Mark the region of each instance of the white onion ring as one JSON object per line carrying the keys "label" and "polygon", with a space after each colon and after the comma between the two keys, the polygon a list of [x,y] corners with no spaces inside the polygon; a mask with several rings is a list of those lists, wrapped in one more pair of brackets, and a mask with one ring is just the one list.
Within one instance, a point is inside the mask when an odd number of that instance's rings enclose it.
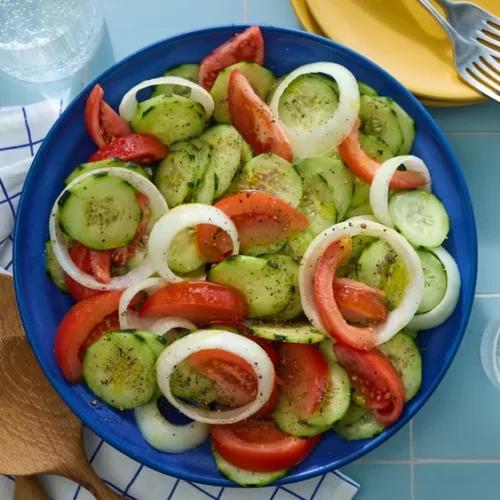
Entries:
{"label": "white onion ring", "polygon": [[388,227],[393,228],[392,218],[390,214],[388,201],[389,195],[389,184],[394,174],[400,165],[404,164],[408,171],[420,172],[425,176],[427,183],[419,188],[430,193],[431,191],[431,179],[429,171],[423,160],[415,156],[408,155],[406,156],[398,156],[390,159],[383,163],[377,170],[372,181],[370,189],[370,204],[374,214],[380,222]]}
{"label": "white onion ring", "polygon": [[191,88],[191,91],[189,98],[199,102],[203,107],[205,111],[207,120],[212,116],[214,108],[214,102],[212,96],[203,88],[197,84],[183,78],[172,76],[164,76],[144,81],[135,86],[126,93],[122,99],[119,108],[119,113],[122,118],[128,122],[130,121],[138,104],[136,94],[141,90],[148,87],[165,84],[172,84]]}
{"label": "white onion ring", "polygon": [[121,330],[132,329],[137,329],[151,331],[151,326],[158,320],[149,318],[142,318],[134,311],[129,310],[129,304],[138,293],[142,291],[146,292],[148,295],[154,293],[161,288],[169,284],[161,278],[148,278],[131,286],[122,293],[119,303],[119,320]]}
{"label": "white onion ring", "polygon": [[191,322],[185,318],[175,317],[166,317],[155,321],[151,327],[149,331],[157,335],[162,337],[170,332],[171,330],[179,328],[190,330],[195,330],[196,326]]}
{"label": "white onion ring", "polygon": [[295,130],[282,123],[285,132],[292,146],[294,156],[299,158],[319,156],[328,152],[341,143],[351,132],[358,118],[360,103],[360,96],[357,82],[352,73],[343,66],[329,62],[319,62],[305,65],[293,71],[279,84],[274,93],[270,103],[271,110],[279,117],[279,100],[287,88],[298,76],[314,73],[322,73],[330,76],[336,80],[339,88],[339,104],[332,117],[327,123],[315,129],[308,131]]}
{"label": "white onion ring", "polygon": [[227,232],[231,239],[233,244],[233,255],[239,253],[239,240],[236,227],[231,219],[221,210],[213,206],[193,203],[177,206],[158,220],[153,228],[149,237],[148,252],[155,270],[159,275],[170,283],[179,282],[189,278],[183,278],[178,276],[169,268],[167,256],[170,245],[174,238],[181,230],[201,224],[209,224],[217,226]]}
{"label": "white onion ring", "polygon": [[301,300],[304,312],[313,325],[324,334],[328,335],[321,321],[314,302],[314,278],[319,261],[326,250],[332,243],[345,236],[352,236],[363,234],[382,239],[388,243],[401,258],[408,274],[408,281],[403,299],[398,307],[388,313],[386,321],[377,327],[377,345],[387,341],[407,325],[414,316],[422,299],[424,287],[424,277],[420,259],[415,250],[405,238],[394,230],[375,222],[366,219],[357,221],[349,220],[332,226],[318,235],[309,246],[301,262],[299,270],[299,283]]}
{"label": "white onion ring", "polygon": [[66,187],[54,203],[50,216],[49,225],[49,231],[55,255],[63,270],[72,278],[80,284],[88,288],[105,291],[125,289],[136,283],[145,279],[152,275],[154,271],[152,263],[148,255],[139,266],[124,276],[112,277],[110,283],[106,284],[99,282],[92,276],[83,272],[75,265],[70,256],[67,247],[64,243],[64,236],[57,222],[58,216],[58,201],[64,193],[91,176],[105,174],[114,176],[122,179],[148,197],[151,210],[151,221],[153,222],[169,210],[164,198],[153,183],[140,174],[124,168],[110,167],[92,171],[78,177]]}
{"label": "white onion ring", "polygon": [[355,221],[366,221],[366,220],[374,222],[379,222],[377,218],[373,215],[362,215],[358,216],[355,216],[348,219],[345,219],[350,222]]}
{"label": "white onion ring", "polygon": [[440,303],[433,309],[426,313],[418,314],[407,324],[408,328],[419,330],[425,330],[437,327],[442,324],[452,315],[459,300],[461,285],[461,279],[458,267],[452,256],[442,247],[426,249],[432,253],[443,263],[447,277],[447,288],[444,296]]}
{"label": "white onion ring", "polygon": [[[175,342],[161,353],[157,361],[157,382],[161,391],[170,403],[187,416],[196,421],[211,424],[229,424],[241,421],[256,413],[268,400],[273,390],[275,374],[274,366],[263,348],[251,340],[243,336],[222,330],[203,330],[183,337]],[[239,356],[251,364],[255,371],[258,383],[256,399],[248,404],[239,408],[225,411],[210,411],[192,406],[173,396],[170,386],[170,378],[176,366],[192,354],[208,349],[221,349]]]}
{"label": "white onion ring", "polygon": [[198,422],[192,422],[186,425],[175,425],[171,423],[162,416],[158,409],[156,400],[146,405],[136,408],[134,412],[135,418],[140,431],[146,441],[155,448],[168,453],[182,453],[186,451],[197,447],[204,443],[210,434],[210,429],[209,425]]}

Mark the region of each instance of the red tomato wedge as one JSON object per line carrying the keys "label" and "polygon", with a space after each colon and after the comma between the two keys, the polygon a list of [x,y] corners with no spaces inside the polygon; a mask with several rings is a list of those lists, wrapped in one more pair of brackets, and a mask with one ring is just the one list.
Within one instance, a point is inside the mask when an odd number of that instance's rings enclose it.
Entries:
{"label": "red tomato wedge", "polygon": [[323,356],[315,346],[308,344],[297,344],[284,342],[278,346],[278,356],[280,364],[278,373],[283,382],[280,392],[287,400],[292,411],[302,418],[309,418],[319,407],[328,387],[328,365]]}
{"label": "red tomato wedge", "polygon": [[254,414],[250,417],[254,420],[266,420],[270,419],[275,408],[277,400],[278,392],[278,388],[277,384],[275,384],[272,392],[270,397],[266,403]]}
{"label": "red tomato wedge", "polygon": [[223,458],[233,465],[246,470],[260,472],[271,472],[290,468],[303,461],[313,450],[320,439],[319,435],[308,439],[300,438],[289,435],[279,430],[273,422],[245,421],[234,424],[228,425],[211,425],[211,433],[214,446]]}
{"label": "red tomato wedge", "polygon": [[[77,267],[86,273],[92,275],[93,271],[90,261],[89,249],[79,242],[75,242],[69,253],[71,258]],[[70,295],[77,302],[88,297],[99,293],[99,291],[85,287],[77,282],[67,274],[65,274],[65,281]]]}
{"label": "red tomato wedge", "polygon": [[106,284],[110,282],[111,278],[111,251],[98,251],[89,249],[89,257],[92,273],[96,279],[98,281]]}
{"label": "red tomato wedge", "polygon": [[198,281],[185,281],[171,284],[159,290],[148,298],[141,309],[140,315],[152,317],[178,316],[189,320],[198,325],[207,324],[214,320],[222,320],[236,323],[241,321],[248,315],[248,306],[245,298],[240,292],[229,287],[215,283]]}
{"label": "red tomato wedge", "polygon": [[82,373],[82,363],[79,356],[80,349],[96,326],[100,324],[104,319],[113,313],[118,310],[119,301],[122,291],[112,291],[97,294],[86,298],[73,306],[66,314],[59,325],[56,333],[54,350],[56,361],[66,379],[72,383],[79,383]]}
{"label": "red tomato wedge", "polygon": [[[248,191],[235,194],[223,199],[214,205],[227,214],[233,221],[237,228],[241,247],[246,248],[256,245],[268,244],[293,235],[308,227],[309,223],[306,217],[281,199],[260,191]],[[229,255],[232,249],[232,244],[228,235],[215,226],[203,224],[198,226],[197,239],[198,248],[203,258],[208,262],[219,262]]]}
{"label": "red tomato wedge", "polygon": [[384,301],[385,293],[381,290],[370,287],[364,283],[346,278],[336,278],[333,285],[334,291],[334,297],[336,302],[343,317],[350,322],[365,324],[369,322],[377,323],[385,321],[388,313],[388,307]]}
{"label": "red tomato wedge", "polygon": [[112,159],[116,158],[126,162],[149,163],[160,160],[167,156],[168,150],[166,146],[155,136],[150,134],[131,134],[118,138],[112,142],[103,146],[89,158],[88,162],[95,162],[107,159]]}
{"label": "red tomato wedge", "polygon": [[356,327],[348,324],[340,311],[334,295],[334,285],[335,273],[337,268],[344,258],[348,256],[352,249],[352,241],[350,237],[344,237],[330,245],[321,258],[317,268],[314,280],[314,299],[321,321],[329,335],[338,341],[357,349],[368,350],[374,347],[377,339],[375,328],[371,325],[364,328]]}
{"label": "red tomato wedge", "polygon": [[103,99],[104,91],[100,85],[95,85],[87,100],[84,116],[86,129],[97,146],[101,148],[115,140],[116,138],[130,134],[131,130],[127,122],[120,117]]}
{"label": "red tomato wedge", "polygon": [[[338,147],[339,153],[343,160],[354,174],[366,182],[371,183],[377,170],[381,164],[372,159],[365,153],[360,144],[359,139],[359,128],[360,122],[358,120],[350,134]],[[427,181],[422,173],[409,171],[396,171],[391,179],[389,187],[395,189],[413,189],[425,185]]]}
{"label": "red tomato wedge", "polygon": [[293,157],[292,147],[279,120],[267,105],[258,96],[247,79],[239,69],[234,69],[231,74],[228,86],[228,101],[231,123],[251,146],[257,156],[263,153],[275,153],[291,163]]}
{"label": "red tomato wedge", "polygon": [[117,331],[121,331],[121,327],[120,327],[118,311],[116,311],[108,316],[100,323],[93,328],[89,334],[86,339],[80,347],[79,352],[79,359],[83,361],[83,357],[86,349],[95,343],[99,340],[106,334],[109,332]]}
{"label": "red tomato wedge", "polygon": [[217,48],[202,60],[200,68],[199,79],[199,84],[207,90],[210,91],[218,75],[221,70],[236,63],[245,61],[252,62],[262,65],[264,60],[264,42],[260,28],[255,25],[249,28],[242,33],[238,34]]}
{"label": "red tomato wedge", "polygon": [[338,343],[333,346],[333,350],[338,360],[345,368],[350,378],[351,382],[359,393],[364,397],[367,407],[371,409],[377,419],[385,426],[389,426],[398,420],[402,412],[404,404],[404,390],[402,382],[395,368],[386,356],[376,348],[366,352],[361,352]]}

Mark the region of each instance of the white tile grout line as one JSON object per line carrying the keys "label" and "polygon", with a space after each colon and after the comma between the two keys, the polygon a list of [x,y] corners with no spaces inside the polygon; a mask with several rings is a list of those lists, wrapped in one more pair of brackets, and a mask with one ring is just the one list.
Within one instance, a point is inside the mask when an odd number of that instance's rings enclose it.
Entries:
{"label": "white tile grout line", "polygon": [[247,21],[247,0],[243,0],[243,22],[246,23]]}
{"label": "white tile grout line", "polygon": [[409,423],[409,447],[410,469],[410,499],[415,500],[415,484],[414,455],[414,439],[413,418]]}
{"label": "white tile grout line", "polygon": [[475,298],[500,298],[500,293],[476,293],[475,296]]}
{"label": "white tile grout line", "polygon": [[369,464],[397,465],[400,464],[412,465],[429,464],[500,464],[500,457],[496,458],[424,458],[404,459],[361,459],[356,461],[355,463],[368,465]]}
{"label": "white tile grout line", "polygon": [[454,135],[458,136],[467,135],[477,136],[481,135],[499,135],[500,131],[448,131],[442,130],[442,132],[446,135]]}

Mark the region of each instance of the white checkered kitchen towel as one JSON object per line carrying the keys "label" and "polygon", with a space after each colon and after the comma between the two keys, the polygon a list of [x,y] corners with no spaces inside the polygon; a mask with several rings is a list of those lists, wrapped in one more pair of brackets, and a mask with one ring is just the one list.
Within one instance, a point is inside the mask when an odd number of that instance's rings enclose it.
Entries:
{"label": "white checkered kitchen towel", "polygon": [[[25,177],[34,156],[49,130],[62,111],[65,103],[61,100],[44,102],[24,107],[0,108],[0,272],[12,273],[12,251],[14,220]],[[241,490],[200,485],[176,479],[156,472],[132,460],[105,443],[86,428],[85,433],[85,446],[92,463],[101,477],[126,498],[141,500],[238,500],[241,496]],[[320,477],[281,487],[268,487],[253,491],[245,490],[245,497],[257,500],[351,500],[360,486],[338,471]],[[91,496],[71,482],[60,478],[49,477],[41,479],[53,500],[91,500]],[[0,500],[12,499],[14,486],[13,479],[0,476]]]}

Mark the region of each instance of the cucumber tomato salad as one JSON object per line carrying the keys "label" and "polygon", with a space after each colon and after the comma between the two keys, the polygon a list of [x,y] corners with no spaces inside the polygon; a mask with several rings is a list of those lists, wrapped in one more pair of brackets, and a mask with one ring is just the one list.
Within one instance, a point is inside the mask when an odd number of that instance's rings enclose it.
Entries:
{"label": "cucumber tomato salad", "polygon": [[[152,446],[167,453],[180,453],[199,446],[211,436],[213,457],[220,472],[240,485],[262,486],[285,476],[289,470],[309,456],[324,433],[334,432],[345,440],[370,439],[399,420],[405,403],[418,393],[423,372],[416,332],[440,326],[452,314],[460,294],[460,277],[453,257],[442,247],[450,228],[446,208],[432,192],[431,175],[423,160],[411,155],[415,134],[414,120],[394,101],[354,78],[348,68],[331,62],[310,63],[278,78],[264,66],[264,43],[260,29],[254,25],[210,53],[198,64],[184,64],[167,70],[164,75],[138,84],[124,95],[117,114],[105,101],[103,88],[96,84],[88,99],[83,120],[98,150],[70,174],[52,210],[47,245],[47,270],[54,283],[77,301],[60,322],[55,338],[55,358],[66,379],[72,383],[85,382],[98,399],[118,410],[132,410],[143,437]],[[173,407],[191,420],[181,426],[169,416]],[[144,89],[152,90],[151,98],[138,102],[137,93]]]}

